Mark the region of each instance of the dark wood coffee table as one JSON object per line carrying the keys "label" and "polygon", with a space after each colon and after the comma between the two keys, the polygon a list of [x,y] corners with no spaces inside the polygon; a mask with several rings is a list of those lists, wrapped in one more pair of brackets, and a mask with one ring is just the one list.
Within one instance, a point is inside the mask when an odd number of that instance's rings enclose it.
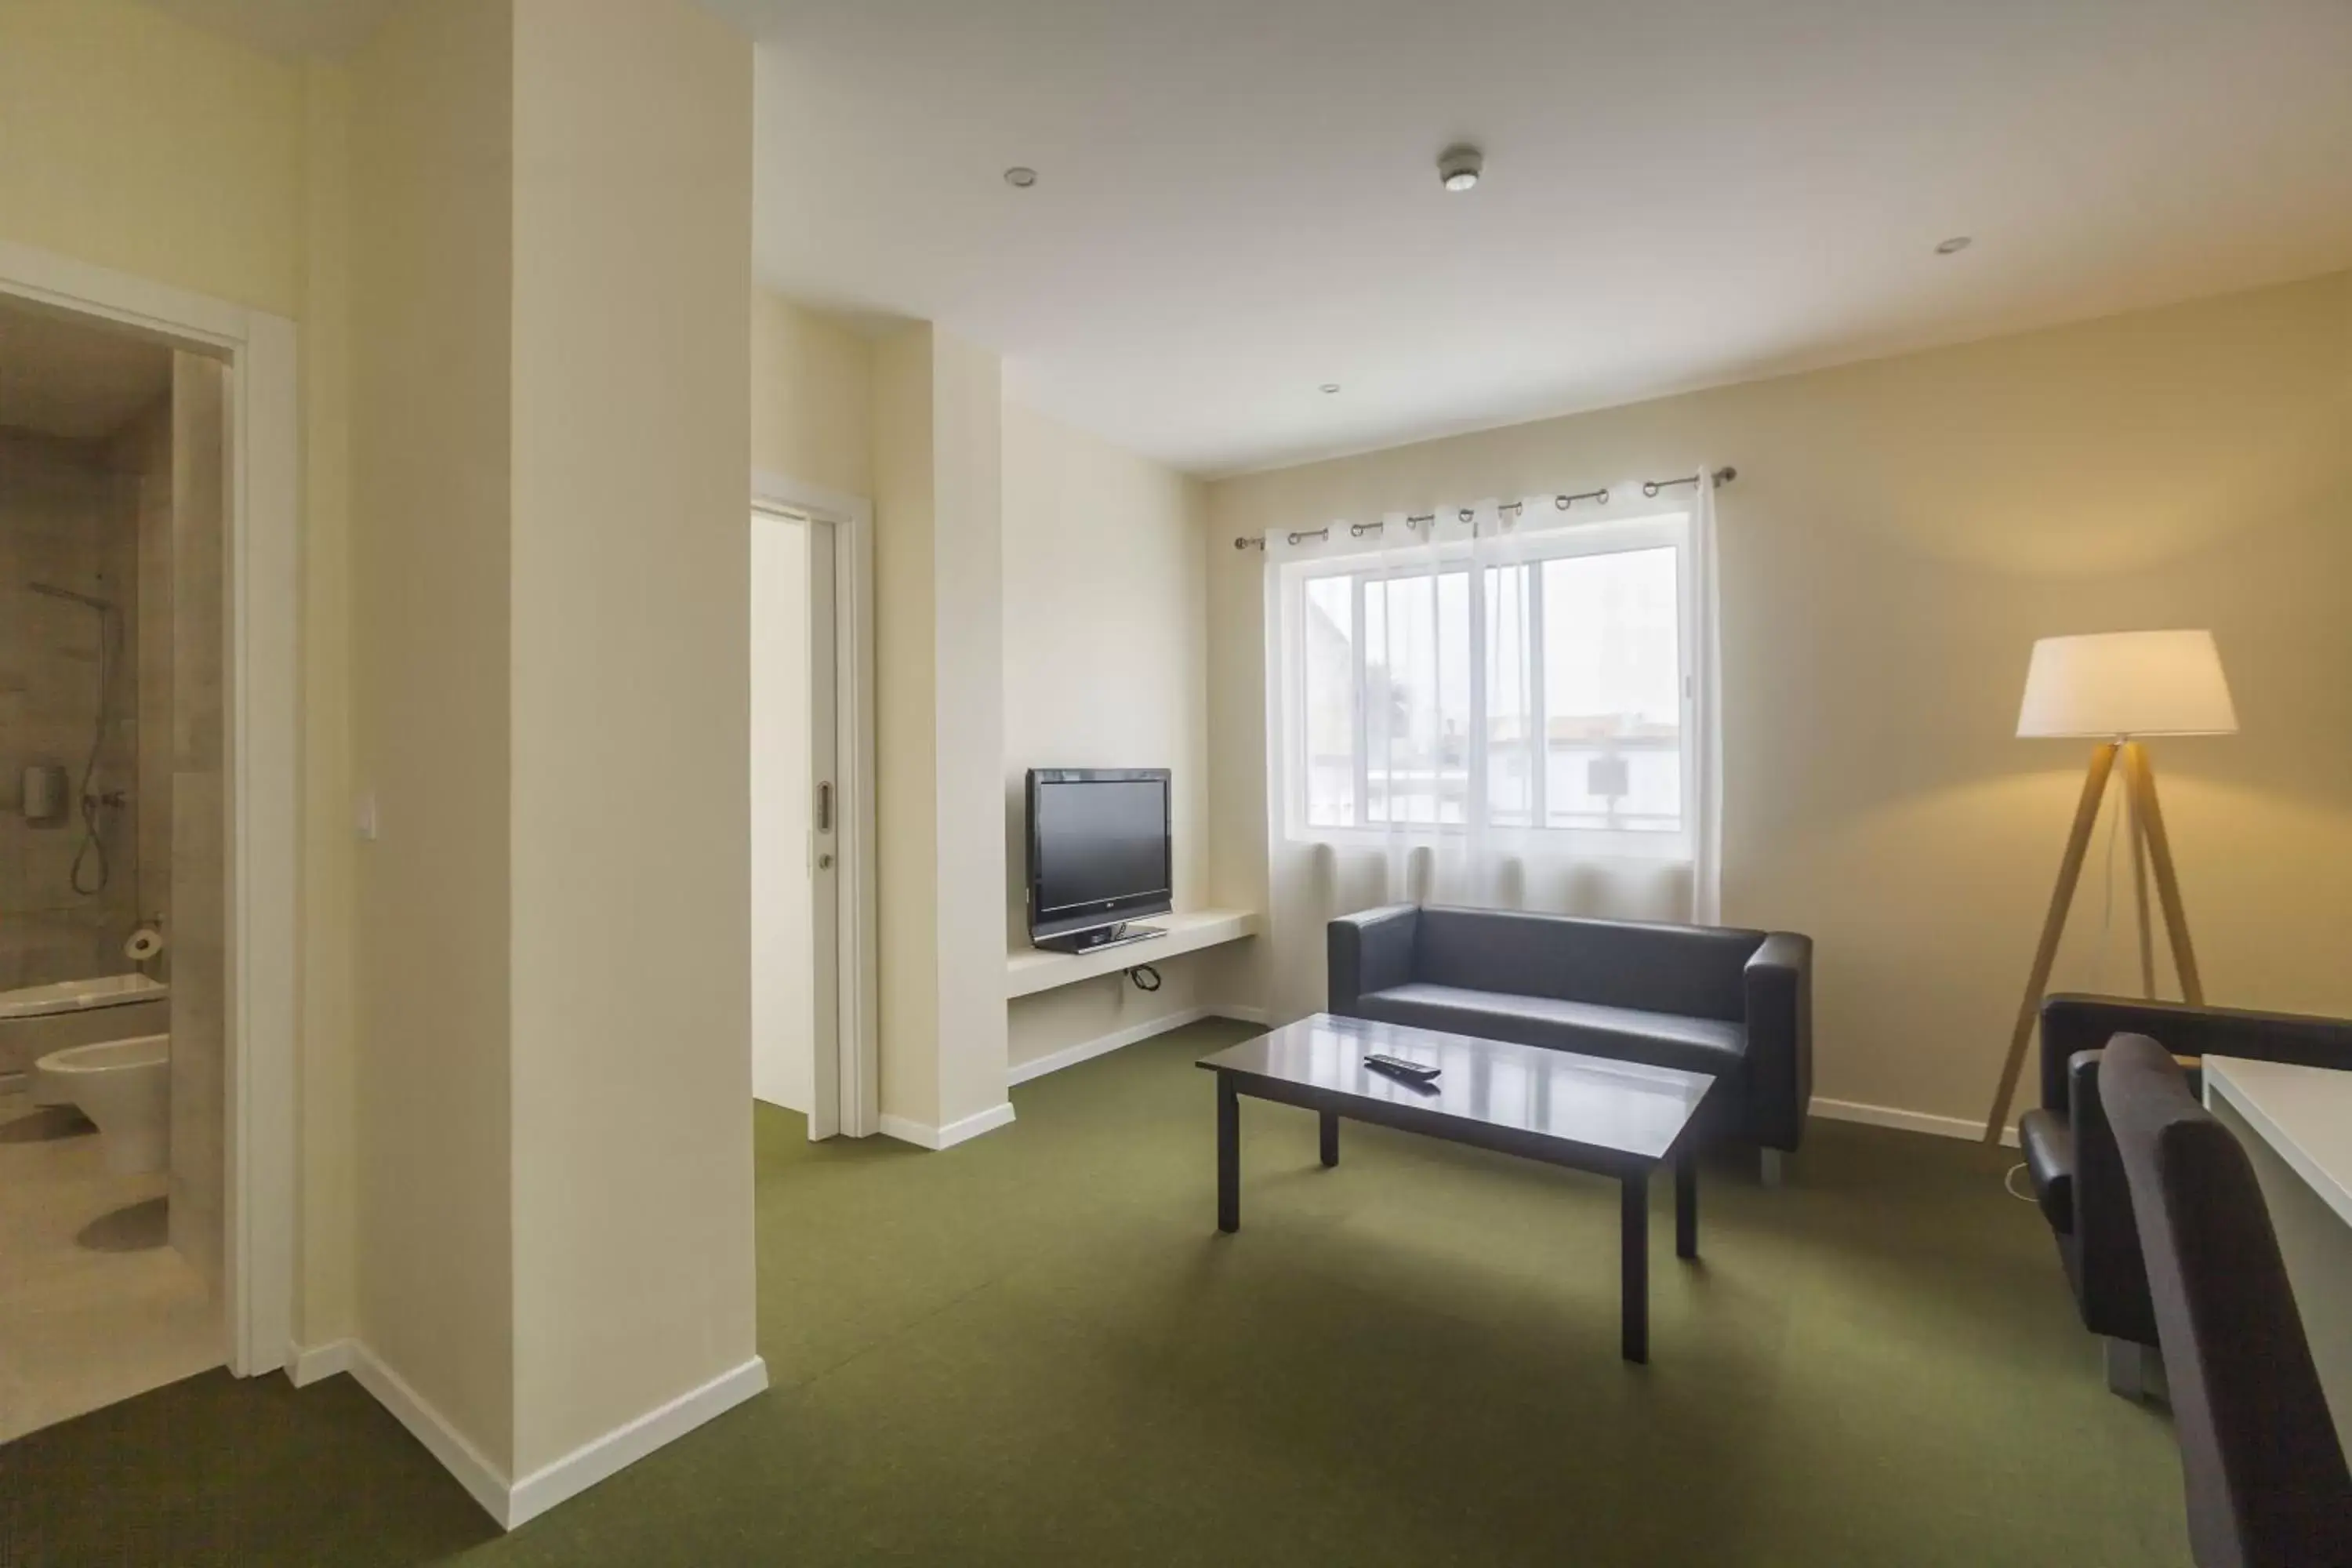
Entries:
{"label": "dark wood coffee table", "polygon": [[[1230,1234],[1239,1228],[1239,1098],[1244,1095],[1300,1106],[1319,1112],[1322,1164],[1338,1164],[1339,1119],[1367,1121],[1614,1177],[1621,1183],[1622,1354],[1632,1363],[1648,1360],[1648,1180],[1662,1163],[1675,1163],[1677,1256],[1696,1258],[1696,1158],[1700,1111],[1717,1080],[1711,1076],[1379,1022],[1318,1014],[1202,1058],[1197,1065],[1216,1074],[1217,1087],[1218,1228]],[[1372,1051],[1442,1067],[1442,1075],[1425,1089],[1366,1067],[1362,1058]]]}

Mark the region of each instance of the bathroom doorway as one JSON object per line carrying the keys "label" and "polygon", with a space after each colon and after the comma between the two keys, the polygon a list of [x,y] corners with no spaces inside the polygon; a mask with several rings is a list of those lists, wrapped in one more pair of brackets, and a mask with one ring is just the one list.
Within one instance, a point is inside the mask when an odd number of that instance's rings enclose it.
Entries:
{"label": "bathroom doorway", "polygon": [[0,298],[0,1441],[227,1362],[227,1199],[226,563],[230,517],[228,367],[143,333]]}
{"label": "bathroom doorway", "polygon": [[[0,239],[0,307],[163,347],[215,368],[219,398],[218,479],[225,496],[218,552],[205,554],[223,611],[216,635],[220,725],[218,968],[224,1020],[222,1119],[213,1128],[222,1173],[217,1341],[232,1373],[246,1377],[286,1366],[295,1325],[296,1064],[299,942],[298,910],[299,790],[300,403],[297,392],[298,331],[287,318]],[[191,966],[200,949],[193,900],[173,918],[173,1012],[193,1011]],[[0,803],[23,814],[23,767],[0,763]],[[58,608],[99,613],[72,600],[31,595]],[[79,802],[68,800],[69,821],[79,819]]]}
{"label": "bathroom doorway", "polygon": [[865,524],[862,508],[771,482],[758,485],[750,521],[752,1061],[754,1099],[802,1113],[811,1139],[869,1135],[877,1125],[870,844],[871,753],[869,617],[863,612]]}

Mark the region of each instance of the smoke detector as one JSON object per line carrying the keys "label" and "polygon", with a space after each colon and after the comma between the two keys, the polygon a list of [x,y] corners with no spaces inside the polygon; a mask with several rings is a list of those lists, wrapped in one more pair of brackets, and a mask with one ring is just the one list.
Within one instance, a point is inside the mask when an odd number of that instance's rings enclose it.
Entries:
{"label": "smoke detector", "polygon": [[1483,153],[1478,148],[1466,144],[1458,144],[1449,148],[1439,156],[1438,168],[1444,188],[1450,192],[1465,192],[1475,188],[1479,182],[1483,172]]}

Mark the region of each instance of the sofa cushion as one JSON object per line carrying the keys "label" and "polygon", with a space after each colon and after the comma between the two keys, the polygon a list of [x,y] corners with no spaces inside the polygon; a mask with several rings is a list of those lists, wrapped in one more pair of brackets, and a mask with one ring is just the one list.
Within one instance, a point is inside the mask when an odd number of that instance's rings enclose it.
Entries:
{"label": "sofa cushion", "polygon": [[1746,1030],[1740,1024],[1545,997],[1415,982],[1368,994],[1358,1000],[1361,1016],[1374,1019],[1721,1076],[1738,1070],[1746,1058]]}
{"label": "sofa cushion", "polygon": [[2072,1129],[2067,1121],[2044,1108],[2027,1112],[2020,1121],[2021,1143],[2036,1198],[2049,1224],[2063,1235],[2074,1230],[2075,1212],[2074,1195],[2075,1152]]}
{"label": "sofa cushion", "polygon": [[1615,1008],[1740,1023],[1746,1018],[1745,965],[1765,939],[1761,931],[1431,906],[1423,909],[1416,922],[1412,979],[1446,986],[1597,1004]]}

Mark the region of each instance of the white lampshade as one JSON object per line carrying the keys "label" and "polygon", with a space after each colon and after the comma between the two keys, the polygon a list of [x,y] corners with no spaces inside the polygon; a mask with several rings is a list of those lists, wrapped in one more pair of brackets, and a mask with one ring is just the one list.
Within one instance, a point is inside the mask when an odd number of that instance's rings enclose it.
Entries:
{"label": "white lampshade", "polygon": [[2017,731],[2020,737],[2127,736],[2234,733],[2239,726],[2212,634],[2204,630],[2163,630],[2048,637],[2034,643]]}

